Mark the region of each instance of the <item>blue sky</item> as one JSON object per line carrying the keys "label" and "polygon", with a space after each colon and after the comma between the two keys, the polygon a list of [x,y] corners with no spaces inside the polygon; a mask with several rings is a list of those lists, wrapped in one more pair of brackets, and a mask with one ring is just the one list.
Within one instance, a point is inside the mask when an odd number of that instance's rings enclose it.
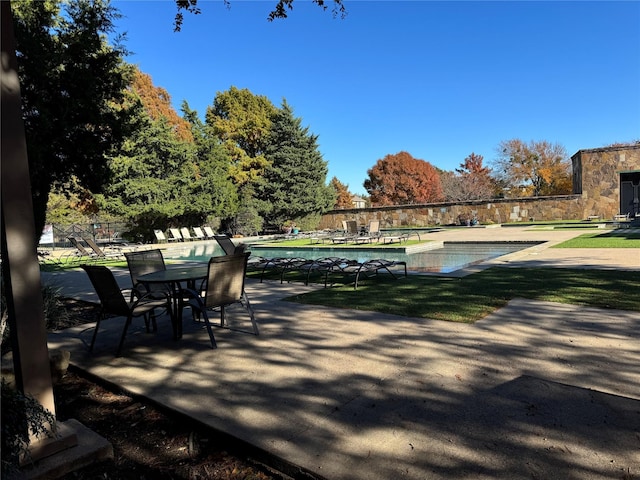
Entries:
{"label": "blue sky", "polygon": [[203,117],[217,93],[235,86],[269,98],[278,107],[284,97],[311,132],[319,136],[319,149],[329,166],[329,179],[335,175],[355,193],[366,193],[362,185],[370,168],[385,155],[405,151],[442,169],[453,170],[472,152],[483,156],[486,164],[491,165],[499,142],[513,138],[560,143],[571,157],[576,151],[640,139],[640,2],[470,1],[344,1],[348,14],[345,19],[335,18],[307,0],[296,0],[288,19],[269,22],[265,19],[276,0],[249,1],[231,0],[230,10],[220,1],[199,0],[201,15],[186,14],[181,33],[173,33],[173,21],[176,11],[174,1],[112,1],[124,17],[116,22],[117,31],[127,33],[128,60],[152,77],[154,84],[167,90],[177,111],[184,100]]}

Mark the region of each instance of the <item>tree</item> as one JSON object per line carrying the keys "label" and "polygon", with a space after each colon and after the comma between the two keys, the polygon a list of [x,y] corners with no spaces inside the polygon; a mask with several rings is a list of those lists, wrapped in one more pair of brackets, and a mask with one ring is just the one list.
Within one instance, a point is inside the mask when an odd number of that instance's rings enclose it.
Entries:
{"label": "tree", "polygon": [[471,153],[455,171],[455,174],[449,175],[446,178],[441,175],[442,184],[447,186],[445,196],[448,201],[464,201],[491,198],[494,192],[494,183],[491,177],[491,169],[483,166],[483,156]]}
{"label": "tree", "polygon": [[119,155],[113,157],[110,163],[111,177],[103,195],[97,195],[100,207],[110,213],[130,219],[135,223],[146,226],[148,236],[154,228],[164,228],[170,221],[184,214],[185,208],[190,202],[185,200],[183,188],[186,182],[183,169],[189,169],[183,164],[189,155],[188,146],[183,142],[179,142],[173,135],[173,130],[163,117],[157,121],[153,121],[147,117],[146,126],[139,134],[128,139]]}
{"label": "tree", "polygon": [[105,154],[115,151],[134,126],[128,120],[134,106],[126,103],[126,88],[129,82],[129,70],[122,60],[126,52],[117,39],[113,47],[107,44],[105,35],[113,30],[113,20],[118,17],[115,11],[105,0],[66,2],[64,16],[60,11],[60,1],[50,0],[13,3],[18,70],[22,93],[22,110],[26,136],[36,232],[41,232],[45,222],[47,199],[53,185],[63,185],[74,175],[85,188],[95,192],[100,190],[109,173]]}
{"label": "tree", "polygon": [[140,98],[147,114],[154,120],[158,120],[162,117],[166,118],[168,124],[174,128],[178,139],[188,141],[193,139],[189,123],[178,115],[171,105],[171,98],[168,92],[163,88],[154,86],[150,76],[135,68],[132,81],[132,88]]}
{"label": "tree", "polygon": [[368,170],[369,178],[364,182],[364,186],[371,197],[371,203],[378,205],[390,205],[405,204],[428,203],[441,201],[443,197],[440,178],[435,168],[428,162],[413,157],[408,153],[403,151],[393,155],[387,155],[382,159],[378,160],[375,166]]}
{"label": "tree", "polygon": [[333,208],[352,208],[353,206],[352,199],[353,195],[348,191],[348,186],[339,181],[337,177],[334,176],[331,180],[329,184],[334,190],[336,197],[336,201]]}
{"label": "tree", "polygon": [[262,175],[268,163],[264,155],[271,126],[271,120],[277,109],[267,97],[252,94],[248,89],[239,89],[232,86],[228,91],[217,93],[212,107],[208,107],[206,113],[206,124],[210,127],[213,134],[220,139],[227,150],[232,162],[230,173],[236,184],[240,186],[251,182]]}
{"label": "tree", "polygon": [[192,126],[196,142],[186,142],[177,138],[175,131],[164,117],[154,121],[147,117],[147,126],[127,141],[121,155],[114,157],[111,162],[112,177],[104,195],[97,196],[101,207],[108,212],[130,219],[133,227],[132,233],[144,240],[150,239],[154,228],[164,229],[168,225],[199,225],[212,216],[234,214],[237,208],[237,192],[228,176],[228,158],[224,149],[199,130],[207,128],[200,122]]}
{"label": "tree", "polygon": [[524,196],[571,194],[571,167],[565,148],[559,144],[552,144],[547,141],[532,141],[528,144],[519,139],[511,139],[500,143],[498,149],[498,157],[496,161],[494,170],[499,180],[505,183],[510,189],[512,195],[517,192]]}
{"label": "tree", "polygon": [[194,180],[193,194],[200,200],[206,199],[202,213],[206,217],[219,217],[234,216],[238,208],[238,191],[229,174],[230,159],[226,150],[212,131],[211,127],[202,122],[195,111],[190,109],[188,104],[185,100],[182,105],[182,110],[185,120],[191,124],[191,132],[195,145],[195,156],[193,160]]}
{"label": "tree", "polygon": [[78,185],[77,179],[74,176],[68,183],[58,188],[54,187],[50,192],[47,206],[46,219],[46,223],[50,224],[57,223],[69,224],[76,223],[86,223],[90,221],[91,215],[97,212],[97,207],[93,195],[87,190]]}
{"label": "tree", "polygon": [[302,120],[294,116],[292,109],[284,99],[282,105],[274,117],[265,154],[270,164],[258,189],[258,194],[267,224],[271,226],[280,226],[286,219],[299,219],[309,215],[322,213],[332,207],[335,201],[332,189],[326,185],[327,165],[318,149],[317,136],[310,133],[308,127],[301,127]]}
{"label": "tree", "polygon": [[[175,17],[174,26],[174,31],[180,31],[184,19],[183,10],[193,14],[200,14],[201,11],[197,4],[199,0],[175,0],[178,12]],[[292,10],[294,0],[278,0],[273,10],[269,13],[268,20],[272,21],[279,18],[287,18],[287,10]],[[340,15],[343,19],[346,15],[346,10],[343,4],[342,0],[333,0],[334,4],[332,11],[334,16]],[[314,0],[312,1],[324,10],[327,10],[326,0]],[[224,0],[225,6],[230,7],[230,0]]]}

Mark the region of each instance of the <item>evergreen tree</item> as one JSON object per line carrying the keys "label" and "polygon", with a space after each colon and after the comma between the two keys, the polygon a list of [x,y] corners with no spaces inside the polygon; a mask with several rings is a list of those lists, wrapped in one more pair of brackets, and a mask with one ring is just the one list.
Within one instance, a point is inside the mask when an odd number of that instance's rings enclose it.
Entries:
{"label": "evergreen tree", "polygon": [[292,108],[283,100],[282,106],[274,116],[268,144],[264,153],[270,164],[265,173],[262,184],[258,188],[258,193],[266,223],[271,226],[279,226],[287,219],[301,219],[307,216],[321,213],[333,207],[335,200],[335,191],[326,185],[327,165],[318,149],[317,136],[310,133],[308,127],[301,127],[302,119],[294,117]]}
{"label": "evergreen tree", "polygon": [[[116,11],[106,0],[63,2],[56,0],[12,2],[22,101],[22,107],[27,145],[36,232],[41,232],[44,225],[48,196],[53,186],[66,184],[74,176],[83,187],[95,192],[100,190],[108,176],[108,164],[106,156],[116,150],[134,125],[129,123],[130,107],[126,102],[126,89],[129,79],[129,67],[122,61],[126,51],[116,39],[113,46],[107,45],[106,34],[113,31],[113,20],[118,16]],[[59,9],[64,4],[64,15]]]}
{"label": "evergreen tree", "polygon": [[191,126],[191,132],[196,151],[193,161],[193,185],[191,193],[193,197],[193,204],[199,206],[200,215],[204,217],[230,217],[236,214],[239,207],[238,190],[229,173],[230,158],[226,149],[209,126],[200,120],[196,112],[190,109],[188,103],[184,100],[182,107],[184,118]]}
{"label": "evergreen tree", "polygon": [[135,136],[130,137],[124,144],[121,154],[112,158],[110,162],[111,172],[111,180],[103,195],[95,195],[101,209],[113,214],[130,219],[138,228],[140,234],[146,238],[150,236],[154,228],[164,229],[171,221],[184,215],[186,206],[191,202],[185,200],[185,186],[189,169],[184,160],[189,157],[189,145],[176,139],[173,133],[173,129],[164,118],[154,122],[146,116],[146,127]]}

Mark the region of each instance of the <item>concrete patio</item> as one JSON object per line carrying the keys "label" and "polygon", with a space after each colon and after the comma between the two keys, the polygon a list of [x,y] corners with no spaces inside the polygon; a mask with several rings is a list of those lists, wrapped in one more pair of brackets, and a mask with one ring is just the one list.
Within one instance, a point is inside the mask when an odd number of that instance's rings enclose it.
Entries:
{"label": "concrete patio", "polygon": [[[636,478],[640,473],[640,314],[519,299],[473,325],[295,304],[281,299],[319,287],[249,280],[247,289],[262,331],[259,337],[216,328],[217,350],[211,350],[203,325],[185,319],[185,336],[178,342],[172,340],[168,318],[160,322],[158,334],[147,334],[138,322],[126,340],[123,358],[113,357],[123,319],[105,320],[92,355],[86,351],[93,325],[74,328],[50,336],[49,349],[70,349],[72,364],[128,391],[139,394],[244,441],[282,460],[284,472],[296,478],[356,479],[473,479],[564,478],[581,479]],[[551,266],[640,270],[640,249],[548,249],[551,245],[584,232],[498,228],[444,231],[433,234],[434,239],[449,240],[472,232],[475,240],[542,240],[548,243],[489,262],[486,266]],[[44,283],[57,285],[69,295],[88,300],[96,297],[82,270],[43,275]],[[238,326],[249,326],[249,320],[241,309],[230,311]],[[127,285],[128,273],[124,270],[116,272],[123,286]]]}

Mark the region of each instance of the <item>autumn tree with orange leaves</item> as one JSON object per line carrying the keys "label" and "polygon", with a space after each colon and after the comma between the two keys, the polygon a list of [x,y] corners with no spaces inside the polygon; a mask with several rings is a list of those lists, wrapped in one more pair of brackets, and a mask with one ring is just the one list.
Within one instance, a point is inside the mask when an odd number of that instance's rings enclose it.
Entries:
{"label": "autumn tree with orange leaves", "polygon": [[168,92],[164,88],[155,86],[150,75],[142,72],[136,68],[134,73],[131,87],[135,93],[139,96],[146,112],[152,120],[157,121],[164,117],[167,122],[174,130],[177,138],[181,140],[189,141],[193,140],[190,124],[185,120],[179,116],[171,104],[171,98]]}
{"label": "autumn tree with orange leaves", "polygon": [[498,157],[495,162],[494,171],[497,178],[507,186],[510,196],[542,196],[570,194],[572,190],[571,165],[564,147],[559,144],[553,144],[547,141],[533,141],[526,143],[519,139],[511,139],[500,143],[498,149]]}
{"label": "autumn tree with orange leaves", "polygon": [[354,196],[348,191],[348,186],[340,182],[338,178],[334,176],[329,183],[330,187],[334,189],[336,193],[336,200],[334,208],[338,209],[353,208],[352,197]]}
{"label": "autumn tree with orange leaves", "polygon": [[389,154],[377,161],[376,165],[367,171],[369,178],[364,182],[364,186],[371,198],[372,204],[380,206],[387,205],[393,205],[431,203],[441,201],[443,196],[439,173],[429,162],[412,157],[409,153],[403,151],[393,155]]}

